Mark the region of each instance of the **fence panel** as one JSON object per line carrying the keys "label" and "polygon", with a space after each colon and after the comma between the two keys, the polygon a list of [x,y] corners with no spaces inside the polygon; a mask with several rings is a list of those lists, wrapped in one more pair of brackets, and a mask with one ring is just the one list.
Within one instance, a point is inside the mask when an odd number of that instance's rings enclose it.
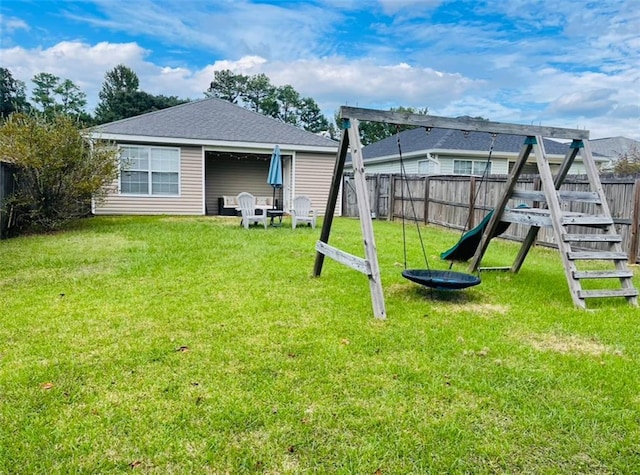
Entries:
{"label": "fence panel", "polygon": [[12,215],[5,205],[7,197],[14,192],[15,182],[14,177],[15,167],[8,163],[0,161],[0,239],[3,239],[7,237],[9,226],[10,228]]}
{"label": "fence panel", "polygon": [[[413,175],[407,176],[382,174],[378,175],[367,175],[367,180],[372,213],[381,218],[393,219],[403,217],[460,230],[472,229],[497,203],[506,189],[507,175],[492,175],[482,180],[478,177],[457,175]],[[640,232],[638,228],[640,208],[640,192],[636,189],[640,184],[638,177],[620,177],[602,176],[601,181],[616,226],[623,239],[623,249],[628,252],[640,253],[640,245],[633,241],[640,239]],[[357,217],[356,193],[352,181],[352,174],[345,174],[343,187],[344,193],[343,215]],[[562,186],[560,191],[588,191],[590,186],[585,176],[568,176]],[[528,226],[513,223],[501,237],[522,241],[530,230]],[[541,189],[538,175],[523,175],[519,178],[517,188],[529,191]],[[591,203],[568,202],[562,204],[563,210],[595,214],[595,205]],[[540,228],[536,244],[557,247],[552,228]],[[520,205],[524,201],[512,199],[507,206],[512,207]],[[602,248],[607,244],[588,244],[586,248]],[[568,232],[584,232],[584,228],[576,227]],[[537,208],[545,204],[527,202]],[[640,261],[640,256],[636,256],[636,261]]]}

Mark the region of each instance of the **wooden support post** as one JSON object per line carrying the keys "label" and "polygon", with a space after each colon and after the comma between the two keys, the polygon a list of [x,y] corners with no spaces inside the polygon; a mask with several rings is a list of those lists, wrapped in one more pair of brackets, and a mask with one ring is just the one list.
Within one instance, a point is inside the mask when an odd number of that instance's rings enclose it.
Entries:
{"label": "wooden support post", "polygon": [[[343,177],[344,166],[349,145],[349,138],[346,130],[343,130],[336,160],[334,167],[333,176],[328,199],[324,216],[320,239],[321,242],[328,243],[336,205],[339,192]],[[317,251],[313,274],[315,278],[321,275],[324,259],[324,254]]]}
{"label": "wooden support post", "polygon": [[494,212],[484,232],[471,264],[469,268],[470,272],[476,272],[487,249],[491,238],[494,235],[503,213],[515,186],[530,154],[533,146],[531,142],[536,140],[533,136],[528,136],[521,150],[507,181],[506,186],[502,197],[494,209]]}
{"label": "wooden support post", "polygon": [[635,264],[637,261],[639,248],[640,234],[640,179],[636,179],[634,186],[634,203],[631,228],[629,253],[628,260],[629,264]]}
{"label": "wooden support post", "polygon": [[[512,266],[511,270],[515,273],[519,272],[530,249],[535,242],[540,228],[538,225],[530,227],[517,256]],[[554,178],[554,186],[556,190],[559,190],[567,175],[569,170],[575,159],[578,153],[579,149],[578,145],[579,141],[574,140],[571,147],[566,153],[560,168]],[[541,190],[541,175],[538,175],[534,184],[534,189]],[[547,203],[541,206],[540,202],[534,202],[534,207],[538,207],[547,208]]]}
{"label": "wooden support post", "polygon": [[369,199],[362,153],[362,146],[360,141],[358,121],[352,118],[348,131],[352,160],[354,171],[354,177],[359,214],[366,260],[370,267],[370,273],[368,277],[374,316],[375,318],[382,319],[386,319],[386,313],[385,306],[373,229],[373,225],[371,217]]}
{"label": "wooden support post", "polygon": [[564,273],[570,289],[570,293],[575,306],[582,309],[586,308],[586,304],[584,300],[579,297],[580,284],[573,276],[572,272],[575,268],[569,258],[569,247],[563,237],[566,233],[562,219],[559,199],[553,176],[551,172],[548,159],[545,152],[543,138],[542,136],[537,136],[534,151],[536,158],[543,189],[545,194],[554,232],[563,266]]}

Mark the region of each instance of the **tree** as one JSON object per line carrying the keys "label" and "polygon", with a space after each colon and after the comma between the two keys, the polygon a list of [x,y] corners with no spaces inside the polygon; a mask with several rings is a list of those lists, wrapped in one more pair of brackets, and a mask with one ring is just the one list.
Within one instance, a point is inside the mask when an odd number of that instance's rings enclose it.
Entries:
{"label": "tree", "polygon": [[35,75],[31,80],[35,85],[32,94],[32,101],[39,107],[40,111],[46,115],[53,115],[55,112],[55,90],[58,85],[60,78],[50,73],[43,72]]}
{"label": "tree", "polygon": [[14,112],[27,112],[30,106],[26,99],[25,86],[24,82],[14,79],[10,70],[6,68],[0,68],[0,117],[5,118]]}
{"label": "tree", "polygon": [[57,229],[67,222],[88,213],[91,198],[100,199],[104,194],[107,186],[116,179],[118,171],[117,150],[113,147],[107,147],[105,143],[90,143],[87,136],[81,130],[73,117],[59,114],[49,118],[41,114],[31,115],[13,113],[0,127],[0,146],[4,158],[19,168],[16,174],[17,190],[7,201],[18,218],[18,230],[28,229],[49,231]]}
{"label": "tree", "polygon": [[259,74],[252,76],[236,74],[229,70],[214,72],[214,79],[205,94],[209,97],[217,97],[271,117],[277,118],[286,123],[294,125],[315,133],[329,130],[328,120],[322,115],[316,102],[310,97],[301,98],[300,94],[290,85],[276,87],[272,85],[269,78],[264,74]]}
{"label": "tree", "polygon": [[95,118],[97,124],[106,123],[136,115],[138,108],[132,105],[132,100],[139,88],[139,78],[133,70],[122,64],[119,64],[111,70],[105,73],[105,78],[99,94],[100,101],[96,107]]}
{"label": "tree", "polygon": [[84,109],[86,105],[86,94],[77,87],[71,80],[67,79],[62,80],[58,77],[50,73],[43,72],[35,75],[31,80],[35,85],[32,95],[32,101],[37,104],[40,112],[50,118],[58,114],[63,114],[71,116],[77,119],[82,119],[86,120],[89,118]]}
{"label": "tree", "polygon": [[83,113],[87,102],[86,99],[86,94],[79,89],[73,82],[68,79],[66,79],[57,85],[54,91],[60,98],[60,112],[64,114],[79,116]]}
{"label": "tree", "polygon": [[284,122],[293,125],[298,125],[299,116],[298,112],[298,108],[300,104],[300,95],[290,84],[277,88],[276,94],[276,98],[279,105],[278,118]]}
{"label": "tree", "polygon": [[[380,122],[372,122],[364,121],[360,123],[360,132],[362,144],[366,145],[377,142],[383,139],[391,136],[399,132],[410,129],[415,128],[414,126],[389,124]],[[390,109],[391,112],[428,115],[428,109],[415,109],[410,107],[406,108],[401,106],[399,107]]]}
{"label": "tree", "polygon": [[139,80],[136,72],[121,64],[106,73],[102,88],[99,94],[100,100],[96,108],[95,120],[97,124],[101,124],[131,117],[189,102],[174,96],[155,95],[139,90]]}
{"label": "tree", "polygon": [[214,78],[210,85],[209,89],[204,93],[208,97],[216,97],[227,101],[236,104],[238,100],[245,90],[247,76],[236,74],[229,70],[214,71]]}
{"label": "tree", "polygon": [[139,79],[137,75],[133,70],[122,64],[119,64],[115,67],[106,73],[102,88],[99,93],[99,97],[102,102],[108,102],[119,92],[134,92],[139,90]]}
{"label": "tree", "polygon": [[328,121],[324,115],[322,115],[320,108],[316,102],[311,97],[305,97],[300,101],[299,110],[299,123],[305,130],[316,133],[327,131],[332,138],[335,131],[335,127],[329,125]]}
{"label": "tree", "polygon": [[617,153],[618,157],[613,170],[615,175],[628,175],[640,173],[640,148],[634,145],[624,152]]}
{"label": "tree", "polygon": [[238,80],[240,87],[240,98],[245,106],[251,110],[275,117],[277,116],[277,107],[274,108],[276,88],[270,82],[269,78],[264,74],[259,74],[249,77],[248,76]]}

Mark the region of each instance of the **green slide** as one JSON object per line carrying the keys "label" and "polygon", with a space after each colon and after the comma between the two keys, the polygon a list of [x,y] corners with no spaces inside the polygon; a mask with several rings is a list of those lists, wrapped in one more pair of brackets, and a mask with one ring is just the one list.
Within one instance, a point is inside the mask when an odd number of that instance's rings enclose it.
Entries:
{"label": "green slide", "polygon": [[[440,255],[441,259],[453,261],[466,261],[473,257],[480,242],[483,234],[495,210],[491,210],[477,226],[463,234],[459,241],[451,248]],[[508,228],[511,223],[500,221],[495,232],[490,238],[503,234]],[[521,204],[517,208],[528,208],[527,204]]]}

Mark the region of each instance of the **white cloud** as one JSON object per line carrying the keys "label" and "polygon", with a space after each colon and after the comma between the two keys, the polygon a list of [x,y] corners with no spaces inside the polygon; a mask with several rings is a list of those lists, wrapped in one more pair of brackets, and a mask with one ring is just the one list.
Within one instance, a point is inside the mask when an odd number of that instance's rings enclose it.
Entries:
{"label": "white cloud", "polygon": [[[20,47],[16,47],[0,50],[4,66],[11,70],[13,77],[24,81],[29,89],[31,77],[41,72],[47,72],[63,78],[72,80],[88,97],[90,108],[96,105],[97,95],[102,85],[105,73],[121,63],[130,67],[140,75],[140,70],[149,70],[149,63],[145,63],[145,57],[149,52],[134,43],[114,44],[103,42],[92,45],[79,42],[69,42],[65,41],[48,48],[25,49]],[[156,72],[161,68],[153,67]]]}
{"label": "white cloud", "polygon": [[10,17],[0,14],[0,25],[2,25],[3,35],[12,33],[18,30],[24,30],[29,31],[30,29],[29,25],[23,20],[19,18],[14,17]]}
{"label": "white cloud", "polygon": [[186,49],[210,50],[216,57],[232,55],[238,57],[250,55],[260,55],[274,59],[330,54],[333,43],[322,40],[323,36],[333,33],[333,25],[340,14],[312,4],[298,4],[294,10],[286,6],[263,3],[254,3],[244,0],[216,2],[214,9],[207,1],[158,2],[143,0],[132,2],[114,2],[110,0],[94,0],[100,13],[89,15],[69,10],[63,14],[69,19],[96,27],[124,33],[139,31],[168,45],[180,45]]}
{"label": "white cloud", "polygon": [[[1,50],[4,67],[10,68],[16,78],[27,82],[36,73],[46,71],[72,80],[88,94],[91,106],[95,104],[105,73],[121,62],[138,73],[143,91],[198,99],[208,87],[216,70],[228,69],[247,75],[265,73],[275,85],[292,84],[302,95],[314,98],[329,118],[341,104],[384,109],[400,106],[425,108],[438,115],[480,115],[494,120],[590,128],[600,136],[609,132],[640,139],[640,77],[638,61],[640,9],[635,9],[633,0],[610,0],[585,6],[572,0],[556,3],[553,9],[535,7],[531,0],[462,2],[454,9],[451,0],[364,0],[360,2],[329,0],[297,4],[295,10],[289,3],[219,0],[214,7],[203,1],[187,0],[180,2],[93,0],[95,8],[90,16],[74,3],[60,3],[60,16],[114,33],[132,35],[142,43],[92,43],[85,41],[61,41],[32,48],[8,48]],[[30,26],[15,17],[11,27],[24,30]],[[51,30],[41,38],[51,38]]]}

